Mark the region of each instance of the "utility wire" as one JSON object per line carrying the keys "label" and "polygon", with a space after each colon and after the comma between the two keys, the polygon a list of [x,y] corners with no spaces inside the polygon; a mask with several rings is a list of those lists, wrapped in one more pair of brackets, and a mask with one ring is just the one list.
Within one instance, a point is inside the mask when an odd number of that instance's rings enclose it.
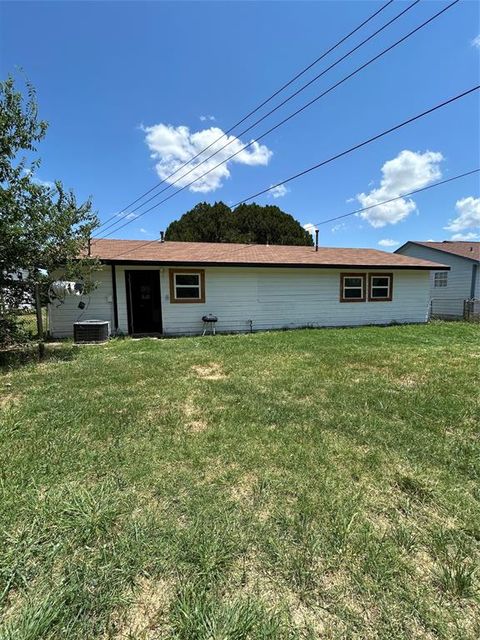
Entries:
{"label": "utility wire", "polygon": [[[369,36],[301,87],[282,101],[277,105],[231,139],[222,146],[196,164],[164,188],[134,208],[129,210],[129,214],[137,211],[182,180],[229,146],[279,109],[311,85],[322,77],[328,72],[359,49],[420,2],[420,0],[414,0],[413,2]],[[204,152],[202,151],[156,185],[156,188],[179,172],[183,168]],[[108,225],[103,231],[107,230],[121,221],[121,220]],[[249,146],[257,140],[253,140]],[[213,146],[214,142],[208,148]],[[126,215],[121,218],[125,219]]]}
{"label": "utility wire", "polygon": [[474,174],[480,172],[480,167],[469,171],[435,183],[425,187],[417,189],[396,197],[365,207],[352,211],[348,213],[333,217],[313,224],[314,227],[326,224],[354,215],[368,211],[374,208],[394,202],[434,188],[457,180]]}
{"label": "utility wire", "polygon": [[[140,213],[135,219],[136,220],[162,204],[177,195],[203,177],[207,175],[234,157],[259,140],[263,138],[306,109],[320,99],[358,73],[417,32],[442,14],[450,8],[459,2],[459,0],[455,0],[435,14],[397,41],[388,47],[333,85],[288,116],[252,141],[224,160],[211,168],[190,182],[180,188],[175,192],[164,198],[159,202]],[[104,238],[117,232],[132,222],[134,220],[129,220],[104,236]],[[278,185],[272,185],[267,191]]]}
{"label": "utility wire", "polygon": [[[328,223],[364,212],[390,203],[429,190],[480,172],[480,168],[475,168],[475,169],[456,175],[452,177],[412,191],[384,201],[369,206],[354,210],[350,212],[311,224],[312,226],[317,227]],[[217,258],[223,255],[230,255],[236,251],[239,251],[251,246],[261,246],[260,243],[253,243],[248,245],[244,245],[237,249],[224,252],[224,254],[217,254]],[[153,241],[149,241],[127,251],[117,255],[116,258],[136,250],[153,242],[158,244],[159,240],[155,240]]]}
{"label": "utility wire", "polygon": [[[153,200],[179,182],[209,160],[219,153],[276,111],[317,80],[338,64],[348,57],[416,5],[421,0],[414,0],[414,1],[380,28],[342,56],[316,76],[269,111],[251,125],[239,133],[238,136],[228,141],[222,146],[209,155],[158,192],[140,204],[129,213],[133,213]],[[186,188],[209,173],[250,147],[264,137],[296,115],[316,101],[313,101],[267,131],[244,145],[237,151],[216,165],[193,180],[185,186]],[[103,233],[121,222],[121,220],[109,224],[102,232]],[[335,88],[335,86],[321,94],[317,99],[319,99]],[[165,180],[169,180],[168,176]]]}
{"label": "utility wire", "polygon": [[[480,89],[480,84],[473,87],[414,116],[384,131],[361,142],[304,170],[277,183],[273,187],[283,185],[324,166],[365,146],[430,114]],[[240,201],[233,205],[232,209],[251,200],[256,197],[271,190],[271,186]],[[157,242],[157,240],[149,241],[139,246],[117,255],[116,258],[153,242]]]}
{"label": "utility wire", "polygon": [[258,111],[313,67],[357,32],[364,26],[389,6],[395,0],[389,0],[369,16],[360,24],[327,50],[305,67],[293,77],[246,115],[234,124],[229,127],[224,133],[186,162],[179,167],[171,174],[163,179],[126,206],[120,211],[109,218],[99,226],[102,227],[115,218],[119,216],[166,181],[175,175],[182,169],[224,138],[237,127]]}
{"label": "utility wire", "polygon": [[348,149],[302,171],[266,189],[264,189],[233,205],[233,208],[269,191],[278,186],[283,185],[344,156],[385,136],[441,108],[466,96],[479,89],[480,85],[477,85],[472,88],[457,95],[419,114],[372,137],[358,144],[353,146]]}

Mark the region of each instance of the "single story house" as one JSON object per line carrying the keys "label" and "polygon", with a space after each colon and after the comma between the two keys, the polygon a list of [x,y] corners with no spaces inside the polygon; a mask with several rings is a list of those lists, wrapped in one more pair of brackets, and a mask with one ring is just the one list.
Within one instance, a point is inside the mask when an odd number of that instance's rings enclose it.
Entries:
{"label": "single story house", "polygon": [[396,254],[433,261],[439,261],[449,266],[451,271],[439,270],[432,270],[430,277],[431,315],[447,319],[463,317],[465,300],[480,300],[480,242],[456,241],[430,242],[409,241],[396,250]]}
{"label": "single story house", "polygon": [[63,304],[52,303],[49,308],[49,326],[52,337],[72,336],[74,321],[93,319],[110,321],[111,334],[180,335],[202,333],[204,314],[214,314],[218,318],[217,331],[238,332],[283,328],[427,322],[430,299],[429,271],[449,270],[449,266],[426,260],[370,249],[318,248],[303,246],[277,246],[162,241],[151,243],[133,240],[100,239],[91,243],[91,255],[98,258],[103,265],[96,275],[97,288],[79,302],[78,296],[67,296]]}

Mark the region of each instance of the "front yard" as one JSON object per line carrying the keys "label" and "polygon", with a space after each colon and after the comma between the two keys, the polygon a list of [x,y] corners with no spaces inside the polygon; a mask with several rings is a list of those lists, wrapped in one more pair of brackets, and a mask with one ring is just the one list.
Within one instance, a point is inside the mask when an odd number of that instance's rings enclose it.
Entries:
{"label": "front yard", "polygon": [[1,601],[0,636],[3,640],[174,639],[178,640],[411,639],[473,640],[480,637],[480,467],[479,412],[480,330],[477,325],[439,323],[423,326],[301,331],[169,340],[116,340],[105,346],[52,348],[50,357],[41,365],[24,365],[0,373],[0,595]]}

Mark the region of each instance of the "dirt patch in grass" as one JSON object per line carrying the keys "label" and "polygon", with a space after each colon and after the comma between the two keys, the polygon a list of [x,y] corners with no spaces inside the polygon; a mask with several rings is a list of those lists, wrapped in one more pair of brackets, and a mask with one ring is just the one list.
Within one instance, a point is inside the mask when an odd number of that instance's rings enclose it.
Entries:
{"label": "dirt patch in grass", "polygon": [[192,432],[196,433],[201,432],[207,429],[208,425],[196,403],[195,398],[188,395],[182,407],[185,418],[185,426]]}
{"label": "dirt patch in grass", "polygon": [[248,473],[241,477],[239,481],[232,486],[231,493],[231,497],[237,502],[244,504],[252,499],[254,493],[255,487],[258,483],[258,479],[256,475],[251,473]]}
{"label": "dirt patch in grass", "polygon": [[207,427],[208,426],[206,422],[202,420],[192,420],[189,424],[189,428],[193,433],[197,433],[205,431]]}
{"label": "dirt patch in grass", "polygon": [[414,388],[425,384],[425,376],[421,374],[420,375],[411,373],[400,376],[395,382],[398,385],[405,388]]}
{"label": "dirt patch in grass", "polygon": [[195,365],[191,367],[192,370],[198,378],[201,378],[207,380],[219,380],[224,379],[227,377],[220,363],[211,362],[205,365]]}
{"label": "dirt patch in grass", "polygon": [[422,579],[426,580],[430,580],[435,568],[435,563],[433,559],[430,554],[423,549],[419,549],[413,554],[413,558],[412,565],[414,569]]}
{"label": "dirt patch in grass", "polygon": [[114,625],[114,639],[119,640],[158,640],[170,637],[170,630],[168,622],[168,615],[170,604],[174,595],[174,581],[163,578],[143,577],[137,581],[135,589],[135,597],[133,603]]}
{"label": "dirt patch in grass", "polygon": [[7,391],[5,392],[2,390],[0,397],[0,409],[6,409],[19,404],[22,396],[19,394]]}
{"label": "dirt patch in grass", "polygon": [[[235,588],[231,594],[227,593],[227,598],[243,596],[260,600],[269,609],[275,611],[286,611],[291,619],[292,625],[300,634],[314,633],[313,637],[322,637],[328,627],[329,622],[335,617],[318,603],[306,603],[286,584],[278,576],[274,578],[263,570],[256,553],[253,551],[237,561],[233,567],[231,584]],[[307,636],[301,634],[302,638]]]}

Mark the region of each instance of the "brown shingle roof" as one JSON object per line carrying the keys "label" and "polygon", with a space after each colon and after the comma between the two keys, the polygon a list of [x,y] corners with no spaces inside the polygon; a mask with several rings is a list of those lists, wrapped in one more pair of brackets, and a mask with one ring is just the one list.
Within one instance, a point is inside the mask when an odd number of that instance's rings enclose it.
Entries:
{"label": "brown shingle roof", "polygon": [[411,241],[412,244],[422,245],[423,246],[470,259],[475,260],[480,260],[480,242],[462,241],[450,241],[446,240],[441,242],[415,241]]}
{"label": "brown shingle roof", "polygon": [[445,266],[429,261],[371,249],[335,248],[320,247],[317,253],[313,247],[300,246],[260,245],[252,245],[217,243],[177,242],[172,241],[147,243],[139,240],[124,240],[98,239],[91,242],[91,256],[107,262],[125,263],[146,262],[165,264],[220,265],[231,265],[288,266],[358,268],[362,267],[439,269]]}

